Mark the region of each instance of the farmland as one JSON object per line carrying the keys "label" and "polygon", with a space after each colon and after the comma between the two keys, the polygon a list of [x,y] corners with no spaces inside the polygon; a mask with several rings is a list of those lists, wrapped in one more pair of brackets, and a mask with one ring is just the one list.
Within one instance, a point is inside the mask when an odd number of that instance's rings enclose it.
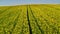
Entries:
{"label": "farmland", "polygon": [[56,4],[58,5],[53,5],[55,4],[51,5],[47,4],[48,5],[42,4],[40,5],[27,5],[13,6],[3,6],[1,7],[0,5],[0,34],[60,34],[60,5]]}

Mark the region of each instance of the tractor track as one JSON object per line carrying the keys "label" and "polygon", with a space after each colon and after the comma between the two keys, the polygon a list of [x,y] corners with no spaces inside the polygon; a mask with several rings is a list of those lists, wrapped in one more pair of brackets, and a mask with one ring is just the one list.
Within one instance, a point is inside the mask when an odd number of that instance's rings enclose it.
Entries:
{"label": "tractor track", "polygon": [[32,10],[31,10],[30,5],[29,7],[31,11],[32,17],[33,17],[36,23],[36,24],[41,32],[41,34],[44,34],[44,32],[40,27],[37,20],[33,14]]}
{"label": "tractor track", "polygon": [[28,5],[27,7],[27,17],[29,28],[30,34],[32,34],[32,29],[30,23],[29,15],[28,10]]}

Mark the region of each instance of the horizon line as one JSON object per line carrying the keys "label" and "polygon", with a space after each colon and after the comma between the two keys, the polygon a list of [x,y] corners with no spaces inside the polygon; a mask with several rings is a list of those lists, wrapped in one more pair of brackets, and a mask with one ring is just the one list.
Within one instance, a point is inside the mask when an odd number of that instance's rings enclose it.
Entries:
{"label": "horizon line", "polygon": [[[15,5],[0,5],[1,6],[11,6],[22,5],[41,5],[39,4],[17,4]],[[51,4],[55,5],[59,3],[40,3],[43,4]]]}

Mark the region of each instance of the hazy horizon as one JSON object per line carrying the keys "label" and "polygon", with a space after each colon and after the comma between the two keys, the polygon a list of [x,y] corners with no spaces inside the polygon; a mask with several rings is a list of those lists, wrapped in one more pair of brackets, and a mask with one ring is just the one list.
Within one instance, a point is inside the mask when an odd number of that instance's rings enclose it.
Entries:
{"label": "hazy horizon", "polygon": [[60,4],[60,0],[0,0],[0,6],[9,5],[18,5],[29,4]]}

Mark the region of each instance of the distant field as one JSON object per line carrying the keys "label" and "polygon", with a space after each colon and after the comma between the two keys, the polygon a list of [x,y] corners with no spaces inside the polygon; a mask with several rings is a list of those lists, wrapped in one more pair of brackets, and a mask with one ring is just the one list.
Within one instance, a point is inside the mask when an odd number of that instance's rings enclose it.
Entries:
{"label": "distant field", "polygon": [[55,4],[57,5],[49,4],[51,5],[47,4],[49,5],[42,4],[40,5],[27,5],[13,6],[0,6],[0,34],[60,34],[60,5],[59,5]]}

